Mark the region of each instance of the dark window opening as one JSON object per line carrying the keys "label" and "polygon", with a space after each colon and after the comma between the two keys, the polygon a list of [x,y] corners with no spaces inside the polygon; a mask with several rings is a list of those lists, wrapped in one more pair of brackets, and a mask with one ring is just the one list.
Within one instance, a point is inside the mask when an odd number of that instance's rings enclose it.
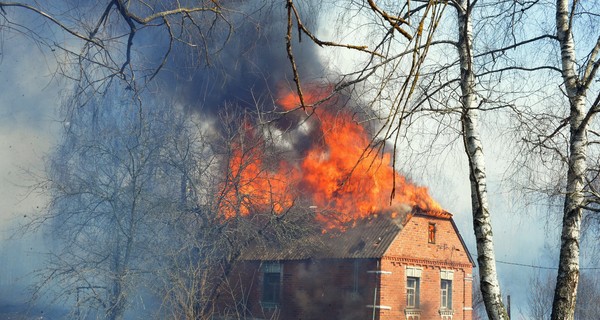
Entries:
{"label": "dark window opening", "polygon": [[277,263],[273,263],[271,264],[265,264],[263,267],[263,278],[262,295],[261,300],[263,307],[274,307],[278,306],[280,302],[281,280],[281,265]]}
{"label": "dark window opening", "polygon": [[279,304],[280,278],[280,273],[264,273],[263,290],[263,297],[262,301],[268,303]]}
{"label": "dark window opening", "polygon": [[431,243],[435,243],[436,231],[436,225],[433,223],[429,223],[428,228],[428,242]]}

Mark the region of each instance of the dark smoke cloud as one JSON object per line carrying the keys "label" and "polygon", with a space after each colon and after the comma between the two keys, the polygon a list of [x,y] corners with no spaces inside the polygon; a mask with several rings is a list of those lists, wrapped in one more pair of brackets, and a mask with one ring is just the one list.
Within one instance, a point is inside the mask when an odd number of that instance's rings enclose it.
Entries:
{"label": "dark smoke cloud", "polygon": [[[248,1],[234,8],[240,12],[225,15],[234,30],[227,42],[227,25],[219,20],[210,32],[207,45],[208,52],[219,52],[207,56],[200,50],[179,46],[172,55],[168,69],[161,77],[165,85],[161,90],[167,89],[169,95],[190,110],[197,111],[213,116],[225,105],[232,105],[242,109],[255,109],[256,99],[268,101],[275,95],[281,86],[293,87],[293,79],[290,62],[287,55],[285,39],[287,27],[287,14],[284,2]],[[315,79],[322,75],[323,69],[316,54],[316,45],[304,36],[300,42],[295,28],[293,41],[294,53],[303,80]],[[318,17],[315,13],[318,5],[312,6],[308,5],[302,12],[305,21],[311,28],[315,28]],[[272,103],[265,103],[266,108],[272,108]]]}

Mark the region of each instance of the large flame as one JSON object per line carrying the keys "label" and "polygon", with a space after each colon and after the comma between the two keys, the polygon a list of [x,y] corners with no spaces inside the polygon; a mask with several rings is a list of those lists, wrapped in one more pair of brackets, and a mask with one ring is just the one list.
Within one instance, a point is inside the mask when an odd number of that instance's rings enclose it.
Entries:
{"label": "large flame", "polygon": [[[314,117],[308,120],[318,122],[320,138],[318,143],[314,143],[299,163],[285,162],[280,163],[276,171],[266,170],[263,165],[261,156],[255,153],[238,151],[230,160],[230,170],[239,185],[237,192],[225,195],[231,200],[232,205],[221,211],[228,218],[237,215],[249,215],[254,208],[249,203],[260,203],[264,206],[268,206],[278,214],[293,204],[292,192],[286,187],[293,186],[298,189],[299,193],[310,197],[309,201],[315,206],[316,218],[327,229],[343,229],[354,221],[389,211],[393,215],[399,214],[400,208],[417,207],[433,215],[444,215],[444,210],[429,196],[427,188],[413,185],[404,177],[395,171],[391,165],[391,155],[387,153],[382,154],[370,149],[371,139],[365,128],[352,119],[351,115],[338,110],[334,110],[328,106],[314,109]],[[291,91],[280,96],[277,102],[284,110],[301,109],[298,96]],[[319,93],[304,94],[305,103],[310,104],[320,99]],[[395,183],[395,192],[392,198],[392,191]],[[253,200],[244,202],[245,198]]]}
{"label": "large flame", "polygon": [[280,214],[291,207],[295,201],[290,188],[290,181],[297,181],[296,170],[289,170],[287,162],[281,162],[277,171],[267,169],[264,163],[265,142],[246,121],[245,123],[242,141],[233,142],[226,175],[226,181],[222,187],[219,211],[224,217],[228,219],[238,216],[247,216],[254,212],[268,212]]}

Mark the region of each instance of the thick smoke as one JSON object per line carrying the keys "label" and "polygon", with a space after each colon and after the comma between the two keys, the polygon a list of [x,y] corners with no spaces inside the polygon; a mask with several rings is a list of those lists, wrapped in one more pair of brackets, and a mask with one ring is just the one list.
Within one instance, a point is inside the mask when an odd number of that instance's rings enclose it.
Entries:
{"label": "thick smoke", "polygon": [[[228,22],[217,21],[208,34],[203,35],[207,46],[201,49],[187,47],[183,45],[178,46],[171,56],[167,71],[160,74],[165,86],[161,88],[189,110],[201,112],[203,116],[215,115],[225,106],[241,109],[255,110],[257,104],[264,104],[263,108],[269,110],[273,108],[273,103],[268,103],[281,87],[290,87],[294,86],[291,66],[286,50],[287,14],[284,2],[249,1],[241,3],[235,10],[240,13],[226,12],[225,18]],[[301,40],[294,28],[293,46],[294,54],[303,83],[322,77],[323,69],[316,54],[316,45],[305,36]],[[302,10],[303,22],[312,28],[316,27],[318,3],[308,5]]]}
{"label": "thick smoke", "polygon": [[[281,116],[270,111],[282,111],[275,103],[282,93],[296,90],[291,64],[286,47],[287,23],[287,10],[284,2],[258,1],[241,1],[234,12],[225,12],[224,20],[216,20],[204,35],[196,34],[190,35],[198,42],[207,41],[204,48],[191,48],[180,43],[172,52],[168,64],[159,75],[160,92],[203,120],[213,123],[212,128],[220,132],[235,130],[242,123],[237,119],[223,119],[220,115],[225,112],[229,114],[254,114],[258,111],[266,113],[273,126],[268,129],[286,133],[281,138],[285,140],[284,147],[288,158],[300,158],[316,143],[321,143],[322,135],[319,121],[306,121],[306,114],[299,112]],[[331,91],[326,79],[329,75],[318,54],[321,48],[305,35],[299,35],[294,23],[292,40],[293,52],[303,89],[327,96]],[[303,24],[318,35],[318,24],[325,5],[318,1],[297,3]],[[337,110],[342,107],[348,112],[359,109],[351,105],[351,98],[340,93],[319,107]],[[156,48],[155,58],[159,60],[164,48]],[[227,3],[230,9],[233,4]]]}

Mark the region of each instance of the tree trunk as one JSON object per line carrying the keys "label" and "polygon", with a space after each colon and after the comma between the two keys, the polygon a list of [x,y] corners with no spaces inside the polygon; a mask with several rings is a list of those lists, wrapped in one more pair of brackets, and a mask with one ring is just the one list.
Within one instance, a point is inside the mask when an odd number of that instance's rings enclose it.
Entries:
{"label": "tree trunk", "polygon": [[484,157],[478,121],[479,111],[476,105],[475,87],[475,75],[472,68],[473,64],[472,47],[472,27],[470,19],[471,10],[469,0],[462,0],[458,9],[459,38],[458,45],[461,73],[461,88],[462,118],[461,118],[465,148],[469,162],[474,230],[477,244],[478,263],[480,270],[480,286],[487,314],[490,320],[508,319],[508,315],[504,306],[497,277],[491,220],[489,208]]}
{"label": "tree trunk", "polygon": [[584,201],[584,193],[587,152],[587,127],[585,107],[586,89],[582,88],[576,70],[576,61],[574,40],[571,30],[569,12],[569,0],[557,0],[556,22],[557,28],[557,36],[561,51],[562,75],[569,102],[570,112],[570,138],[568,172],[564,207],[559,266],[551,316],[551,320],[573,320],[574,316],[579,275],[579,247],[582,212]]}

